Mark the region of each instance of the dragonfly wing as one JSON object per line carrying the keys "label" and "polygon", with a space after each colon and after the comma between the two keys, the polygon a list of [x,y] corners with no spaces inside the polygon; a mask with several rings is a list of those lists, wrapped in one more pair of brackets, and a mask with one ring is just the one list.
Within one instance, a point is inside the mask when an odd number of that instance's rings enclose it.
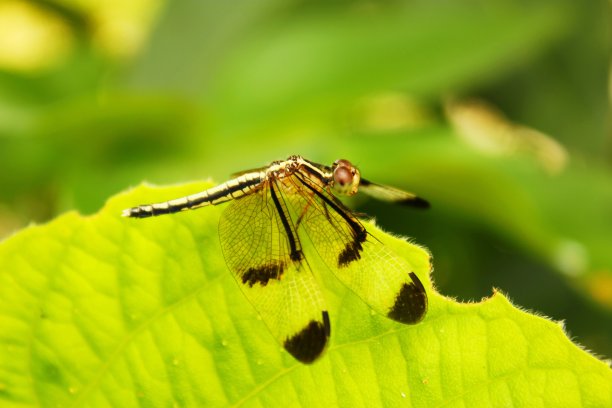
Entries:
{"label": "dragonfly wing", "polygon": [[330,334],[330,324],[321,291],[303,256],[301,245],[281,194],[274,180],[258,192],[245,196],[230,203],[221,216],[219,227],[220,242],[226,262],[236,279],[244,294],[248,298],[279,343],[298,360],[304,363],[311,363],[323,352]]}
{"label": "dragonfly wing", "polygon": [[392,202],[404,205],[420,208],[429,208],[430,206],[429,202],[413,193],[408,192],[392,187],[371,182],[362,178],[359,185],[359,191],[371,196],[379,200]]}
{"label": "dragonfly wing", "polygon": [[301,215],[298,225],[305,230],[322,259],[340,280],[379,313],[399,322],[411,324],[420,321],[427,311],[427,297],[424,287],[408,262],[369,234],[356,217],[333,196],[318,179],[311,178],[305,173],[296,173],[290,180],[294,191],[287,196],[294,210]]}

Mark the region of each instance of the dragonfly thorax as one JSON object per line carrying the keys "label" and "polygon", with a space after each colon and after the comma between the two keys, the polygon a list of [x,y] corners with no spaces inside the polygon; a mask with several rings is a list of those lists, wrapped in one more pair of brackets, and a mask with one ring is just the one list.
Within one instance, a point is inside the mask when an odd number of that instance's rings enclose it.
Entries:
{"label": "dragonfly thorax", "polygon": [[271,178],[280,179],[291,176],[292,174],[296,172],[303,163],[303,159],[299,156],[290,156],[287,160],[283,161],[277,161],[272,163],[269,167],[266,172],[266,178],[270,179]]}

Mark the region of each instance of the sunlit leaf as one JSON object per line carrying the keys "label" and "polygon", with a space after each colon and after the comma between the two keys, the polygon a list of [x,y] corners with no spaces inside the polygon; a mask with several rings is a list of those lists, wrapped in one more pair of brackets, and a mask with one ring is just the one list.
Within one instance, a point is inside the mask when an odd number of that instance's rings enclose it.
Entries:
{"label": "sunlit leaf", "polygon": [[141,202],[168,199],[207,187],[203,183],[167,188],[141,187],[112,199],[99,213],[86,218],[71,212],[43,226],[29,227],[0,245],[0,403],[3,407],[194,406],[412,406],[606,407],[612,405],[612,374],[609,367],[572,343],[558,324],[519,310],[498,292],[480,304],[459,304],[436,293],[428,280],[429,256],[423,249],[369,227],[370,231],[410,261],[428,289],[431,309],[422,324],[407,327],[371,313],[367,306],[318,266],[317,271],[325,285],[333,329],[331,345],[319,362],[307,367],[289,357],[274,340],[241,293],[222,260],[216,229],[221,207],[144,220],[120,218],[120,210]]}

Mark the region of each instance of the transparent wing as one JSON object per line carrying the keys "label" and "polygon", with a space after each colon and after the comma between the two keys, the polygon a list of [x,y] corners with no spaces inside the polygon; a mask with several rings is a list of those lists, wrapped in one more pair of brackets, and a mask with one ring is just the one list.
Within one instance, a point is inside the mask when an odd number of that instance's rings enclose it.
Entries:
{"label": "transparent wing", "polygon": [[230,203],[221,216],[219,227],[220,242],[227,265],[234,275],[243,292],[258,312],[274,336],[285,349],[301,362],[309,363],[315,360],[323,351],[330,335],[329,320],[320,289],[302,255],[302,249],[282,196],[274,182],[256,193],[245,196]]}
{"label": "transparent wing", "polygon": [[287,183],[286,188],[288,201],[299,216],[298,226],[305,230],[322,259],[341,281],[359,296],[377,312],[402,323],[416,323],[422,319],[427,309],[427,298],[425,289],[408,262],[370,235],[356,217],[331,194],[320,181],[310,178],[305,174],[300,172],[293,175]]}
{"label": "transparent wing", "polygon": [[379,200],[392,202],[404,205],[420,208],[429,208],[430,206],[429,202],[424,199],[419,197],[413,193],[408,192],[392,187],[371,182],[365,179],[361,179],[359,186],[359,191],[371,196]]}

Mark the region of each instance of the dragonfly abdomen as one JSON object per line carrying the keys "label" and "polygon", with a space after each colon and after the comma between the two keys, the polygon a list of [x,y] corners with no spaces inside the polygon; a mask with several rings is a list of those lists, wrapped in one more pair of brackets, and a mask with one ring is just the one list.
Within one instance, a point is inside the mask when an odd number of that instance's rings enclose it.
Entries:
{"label": "dragonfly abdomen", "polygon": [[163,202],[141,205],[124,210],[122,215],[126,217],[139,218],[143,218],[179,212],[198,208],[210,205],[215,205],[241,197],[249,194],[260,187],[262,182],[265,178],[265,172],[254,172],[245,174],[235,179],[195,194]]}

